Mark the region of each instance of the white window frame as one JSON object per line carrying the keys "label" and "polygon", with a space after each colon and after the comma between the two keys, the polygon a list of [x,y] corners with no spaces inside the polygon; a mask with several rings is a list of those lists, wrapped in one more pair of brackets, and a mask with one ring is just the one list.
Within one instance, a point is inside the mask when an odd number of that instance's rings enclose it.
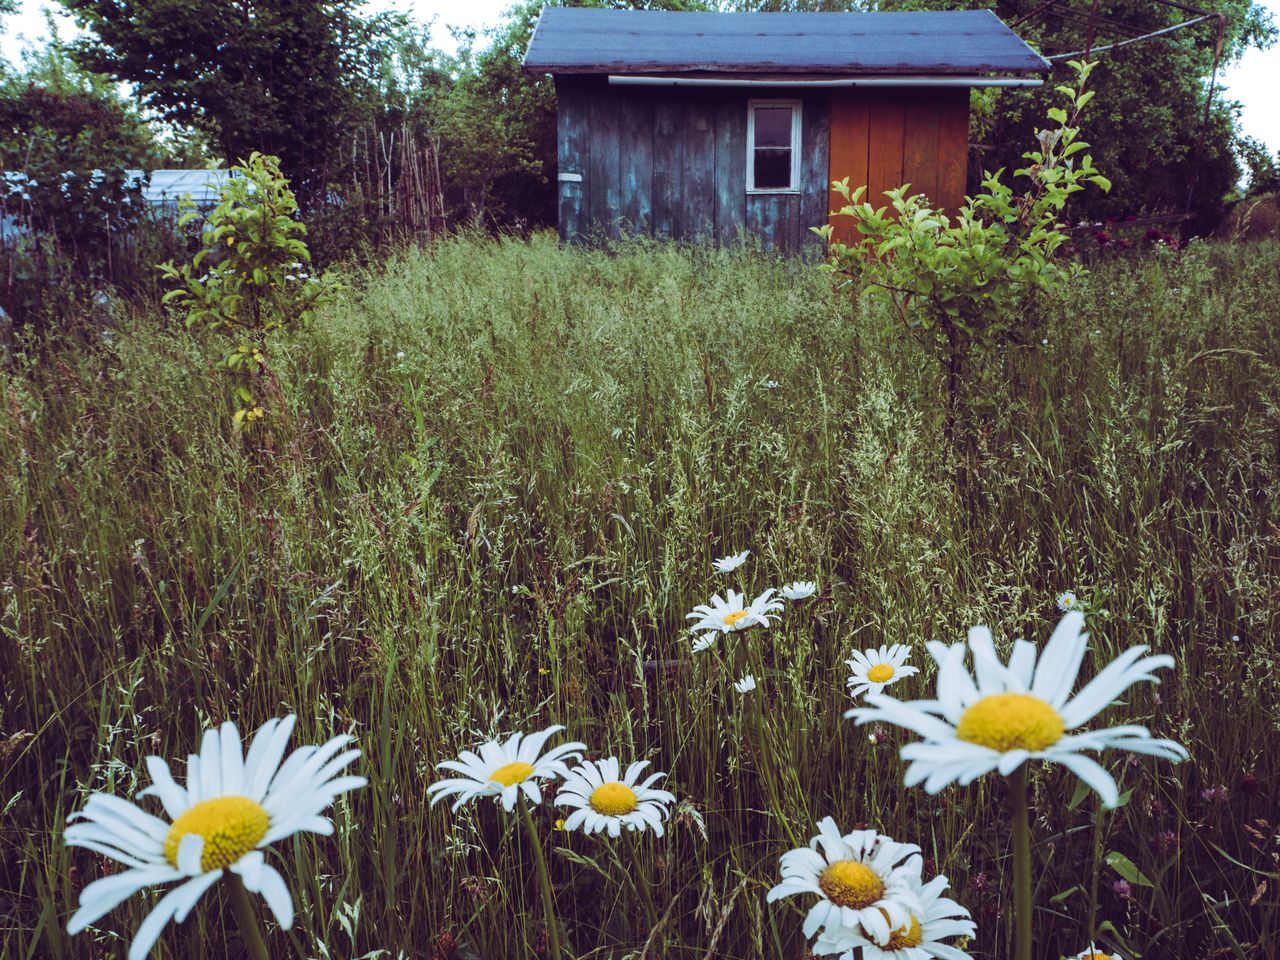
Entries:
{"label": "white window frame", "polygon": [[[747,127],[746,190],[748,194],[762,195],[773,194],[799,194],[801,190],[800,176],[801,166],[802,102],[798,99],[749,99],[748,104]],[[790,107],[792,111],[791,150],[791,167],[790,186],[785,188],[755,188],[755,153],[754,120],[755,112],[758,107]]]}

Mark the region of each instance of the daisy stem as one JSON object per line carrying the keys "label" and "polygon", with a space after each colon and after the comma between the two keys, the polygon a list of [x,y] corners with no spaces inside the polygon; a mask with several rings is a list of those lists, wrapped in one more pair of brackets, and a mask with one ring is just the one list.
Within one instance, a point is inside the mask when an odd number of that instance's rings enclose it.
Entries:
{"label": "daisy stem", "polygon": [[1013,818],[1014,896],[1015,938],[1015,960],[1032,960],[1032,900],[1031,857],[1029,815],[1027,784],[1027,766],[1024,762],[1008,777],[1009,791],[1009,802]]}
{"label": "daisy stem", "polygon": [[645,861],[643,856],[639,837],[633,835],[628,837],[629,852],[635,864],[635,868],[631,875],[633,884],[637,889],[644,906],[648,923],[650,938],[654,933],[658,925],[658,918],[651,891],[649,882],[645,872]]}
{"label": "daisy stem", "polygon": [[229,872],[229,883],[232,906],[246,955],[254,960],[269,960],[269,955],[264,941],[247,891],[240,876]]}
{"label": "daisy stem", "polygon": [[534,854],[548,934],[548,960],[561,960],[559,932],[550,878],[540,839],[537,833],[526,801],[522,797],[518,803],[522,817]]}

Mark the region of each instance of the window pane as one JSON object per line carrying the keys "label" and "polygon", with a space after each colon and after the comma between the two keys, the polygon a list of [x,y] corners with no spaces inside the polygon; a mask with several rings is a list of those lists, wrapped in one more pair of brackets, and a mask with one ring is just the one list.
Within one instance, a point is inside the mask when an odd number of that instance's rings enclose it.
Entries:
{"label": "window pane", "polygon": [[792,139],[792,108],[788,106],[781,107],[757,107],[754,111],[754,125],[755,147],[790,147]]}
{"label": "window pane", "polygon": [[759,149],[755,151],[754,170],[754,189],[791,189],[791,168],[792,164],[791,149]]}

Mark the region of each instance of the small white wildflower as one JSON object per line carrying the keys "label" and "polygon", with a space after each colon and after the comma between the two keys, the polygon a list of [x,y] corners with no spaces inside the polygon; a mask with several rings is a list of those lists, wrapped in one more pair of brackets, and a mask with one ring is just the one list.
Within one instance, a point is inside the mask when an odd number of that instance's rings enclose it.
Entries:
{"label": "small white wildflower", "polygon": [[753,674],[747,674],[733,684],[736,691],[741,694],[745,694],[756,689],[757,685]]}
{"label": "small white wildflower", "polygon": [[750,553],[750,550],[745,550],[741,552],[727,557],[714,560],[713,565],[718,572],[725,573],[731,572],[744,564]]}
{"label": "small white wildflower", "polygon": [[782,587],[780,592],[787,599],[793,601],[803,600],[813,595],[816,590],[816,583],[812,581],[796,581]]}
{"label": "small white wildflower", "polygon": [[1077,608],[1080,604],[1080,602],[1075,594],[1070,591],[1065,591],[1058,596],[1056,601],[1058,609],[1064,613]]}

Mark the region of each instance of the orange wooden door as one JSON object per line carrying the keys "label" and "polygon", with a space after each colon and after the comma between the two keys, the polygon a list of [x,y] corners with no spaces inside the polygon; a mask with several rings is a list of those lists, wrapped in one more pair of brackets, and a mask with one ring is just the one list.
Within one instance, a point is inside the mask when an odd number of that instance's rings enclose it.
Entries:
{"label": "orange wooden door", "polygon": [[[889,204],[883,192],[910,182],[910,194],[923,193],[951,214],[962,204],[967,172],[968,88],[856,88],[833,92],[830,98],[829,180],[849,179],[851,189],[866,185],[865,200],[877,208]],[[856,236],[850,217],[830,217],[836,239],[847,243]],[[829,190],[830,210],[838,210],[845,202],[835,190]]]}

